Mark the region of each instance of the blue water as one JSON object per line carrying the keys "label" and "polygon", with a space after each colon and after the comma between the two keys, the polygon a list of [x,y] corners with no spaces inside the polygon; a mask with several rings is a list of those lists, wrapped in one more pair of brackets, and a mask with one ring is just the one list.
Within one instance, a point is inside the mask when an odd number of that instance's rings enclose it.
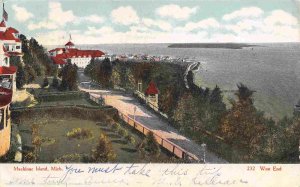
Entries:
{"label": "blue water", "polygon": [[[242,82],[255,91],[255,105],[260,109],[266,111],[266,114],[278,118],[283,116],[292,114],[294,104],[300,99],[300,43],[277,43],[275,44],[258,44],[258,46],[252,48],[234,49],[226,49],[180,48],[167,48],[168,44],[110,44],[81,46],[81,47],[93,49],[99,49],[112,54],[138,54],[161,55],[167,55],[175,57],[188,57],[197,59],[203,62],[201,70],[197,72],[196,77],[197,83],[203,86],[208,86],[212,87],[217,84],[224,90],[228,90],[237,89],[236,84]],[[234,97],[233,94],[227,93],[225,97]]]}

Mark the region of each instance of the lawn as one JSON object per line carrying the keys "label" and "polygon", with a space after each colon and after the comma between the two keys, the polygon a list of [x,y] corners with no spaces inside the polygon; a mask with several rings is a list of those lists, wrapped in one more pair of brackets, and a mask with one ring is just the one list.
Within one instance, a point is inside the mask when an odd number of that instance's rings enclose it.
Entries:
{"label": "lawn", "polygon": [[[47,109],[29,109],[29,111],[17,112],[12,118],[14,123],[17,124],[22,137],[24,154],[33,153],[37,155],[36,160],[26,160],[29,162],[46,163],[44,162],[70,162],[74,163],[79,162],[87,162],[86,158],[90,157],[92,152],[97,146],[100,134],[105,134],[112,145],[113,150],[116,155],[116,159],[112,162],[130,163],[135,162],[169,162],[171,155],[163,149],[158,158],[143,159],[135,146],[144,139],[144,135],[139,134],[139,132],[117,119],[113,110],[106,111],[97,104],[91,102],[87,96],[80,92],[61,92],[51,87],[42,89],[33,87],[26,89],[36,96],[34,106],[48,106]],[[83,138],[70,138],[66,135],[77,128],[86,131],[91,132],[91,136]],[[41,145],[36,150],[33,144],[34,137],[32,125],[36,126],[38,130],[38,137],[40,137]],[[125,136],[120,135],[120,127],[117,131],[112,125],[117,123],[135,142],[128,142]],[[97,109],[79,109],[74,106],[88,106],[92,107],[96,105],[100,107]],[[42,79],[38,79],[37,84],[41,84]],[[64,108],[71,105],[74,107],[68,108]],[[175,160],[172,157],[171,161]]]}
{"label": "lawn", "polygon": [[[141,141],[143,137],[131,130],[123,124],[121,124],[121,128],[127,129],[127,132],[135,139],[135,143],[129,143],[114,130],[110,124],[111,122],[101,119],[97,122],[90,120],[85,120],[67,116],[63,116],[59,118],[51,116],[34,114],[34,116],[29,118],[21,117],[20,122],[19,129],[21,133],[24,149],[28,151],[34,147],[32,144],[32,130],[31,125],[34,124],[38,125],[39,135],[41,137],[42,143],[38,153],[37,163],[54,162],[85,162],[84,159],[86,156],[90,156],[91,151],[96,147],[100,133],[104,133],[112,144],[113,149],[117,156],[115,162],[127,163],[138,162],[146,162],[140,155],[136,148],[136,144]],[[80,139],[73,138],[69,139],[66,134],[76,128],[88,129],[92,133],[91,137]],[[168,159],[167,153],[163,152],[158,159],[162,161]]]}

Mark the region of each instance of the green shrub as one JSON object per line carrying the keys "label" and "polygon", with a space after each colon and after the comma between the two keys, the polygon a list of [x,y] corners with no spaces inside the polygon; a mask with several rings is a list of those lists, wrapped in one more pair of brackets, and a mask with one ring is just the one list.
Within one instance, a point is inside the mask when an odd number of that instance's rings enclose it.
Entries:
{"label": "green shrub", "polygon": [[123,137],[127,136],[128,134],[128,133],[125,129],[121,128],[118,130],[118,134]]}
{"label": "green shrub", "polygon": [[112,128],[118,132],[121,128],[120,124],[114,123],[112,126]]}
{"label": "green shrub", "polygon": [[117,155],[116,154],[113,149],[112,146],[111,142],[109,140],[104,134],[100,134],[100,135],[96,149],[93,149],[91,155],[91,159],[89,159],[93,162],[110,162],[115,160]]}
{"label": "green shrub", "polygon": [[72,131],[67,132],[67,137],[70,139],[75,138],[79,139],[83,138],[82,139],[91,137],[92,135],[92,134],[91,130],[87,129],[75,128],[71,130]]}
{"label": "green shrub", "polygon": [[128,143],[135,144],[136,141],[132,135],[129,135],[125,136],[125,138],[127,142]]}
{"label": "green shrub", "polygon": [[144,156],[146,155],[152,157],[158,158],[161,152],[160,147],[154,136],[153,132],[149,132],[141,143],[140,142],[137,146],[138,151]]}
{"label": "green shrub", "polygon": [[36,154],[33,152],[26,152],[23,156],[23,162],[28,163],[32,163],[36,162]]}

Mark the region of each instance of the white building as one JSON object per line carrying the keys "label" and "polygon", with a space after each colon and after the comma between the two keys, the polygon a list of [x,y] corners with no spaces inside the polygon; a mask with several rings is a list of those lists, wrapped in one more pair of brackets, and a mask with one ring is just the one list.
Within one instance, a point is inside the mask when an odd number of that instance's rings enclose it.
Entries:
{"label": "white building", "polygon": [[21,41],[19,38],[19,32],[15,29],[11,27],[6,27],[6,24],[4,20],[0,23],[0,87],[7,89],[11,89],[12,90],[12,94],[16,93],[16,73],[17,69],[16,67],[11,65],[10,62],[10,57],[12,56],[16,56],[20,57],[20,61],[23,54],[22,51]]}
{"label": "white building", "polygon": [[7,51],[9,55],[14,56],[19,56],[21,57],[23,55],[22,52],[21,40],[19,38],[19,31],[14,28],[10,27],[6,27],[6,24],[4,20],[0,23],[0,39],[5,49],[5,51]]}
{"label": "white building", "polygon": [[70,41],[66,43],[64,48],[56,48],[49,51],[49,54],[54,64],[56,64],[60,66],[61,67],[69,61],[73,64],[75,64],[80,68],[85,68],[90,62],[92,58],[101,60],[105,59],[105,55],[102,51],[98,50],[81,50],[76,48],[74,44]]}

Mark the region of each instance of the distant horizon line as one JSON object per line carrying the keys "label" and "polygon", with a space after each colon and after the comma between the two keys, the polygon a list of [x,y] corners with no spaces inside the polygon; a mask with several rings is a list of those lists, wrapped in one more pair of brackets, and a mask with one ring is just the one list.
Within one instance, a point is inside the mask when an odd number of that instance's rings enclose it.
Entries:
{"label": "distant horizon line", "polygon": [[[147,44],[293,44],[300,43],[300,41],[298,42],[184,42],[170,43],[166,42],[158,43],[150,43],[152,42],[146,43],[106,43],[88,44],[74,44],[77,45],[109,45],[116,44],[114,45],[125,44],[142,44],[140,45]],[[44,44],[46,45],[42,44],[42,45],[47,46],[65,46],[62,44]]]}

